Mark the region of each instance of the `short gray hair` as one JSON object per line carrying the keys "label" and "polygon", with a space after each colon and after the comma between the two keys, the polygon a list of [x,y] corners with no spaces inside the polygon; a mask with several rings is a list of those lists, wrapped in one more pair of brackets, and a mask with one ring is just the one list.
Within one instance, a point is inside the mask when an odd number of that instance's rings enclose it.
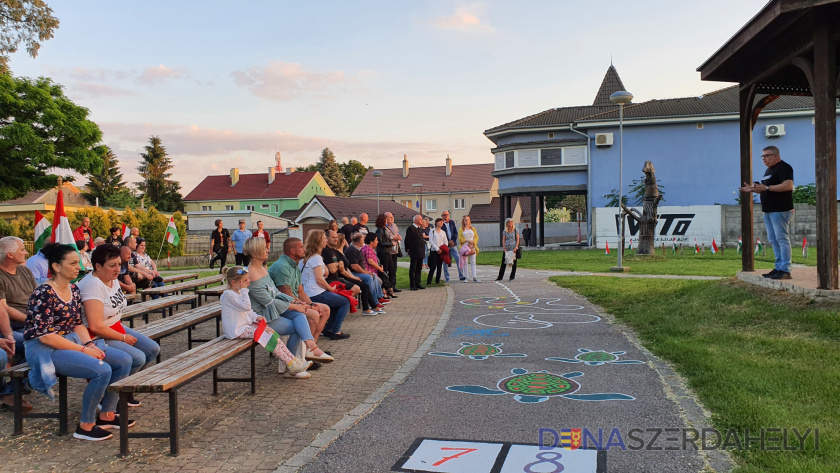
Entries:
{"label": "short gray hair", "polygon": [[17,243],[24,244],[24,241],[20,238],[13,236],[9,236],[0,238],[0,263],[5,262],[8,253],[11,253],[17,251]]}

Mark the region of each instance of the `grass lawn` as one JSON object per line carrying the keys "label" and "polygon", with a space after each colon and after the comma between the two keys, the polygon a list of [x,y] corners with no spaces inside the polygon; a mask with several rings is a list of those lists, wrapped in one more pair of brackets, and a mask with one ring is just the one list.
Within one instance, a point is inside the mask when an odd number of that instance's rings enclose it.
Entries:
{"label": "grass lawn", "polygon": [[[581,277],[552,277],[551,281],[585,296],[634,329],[645,346],[657,355],[671,362],[713,414],[712,423],[720,431],[736,427],[743,438],[744,427],[754,432],[761,428],[820,428],[820,451],[814,451],[814,434],[807,438],[805,451],[732,451],[743,472],[837,472],[840,468],[840,388],[840,306],[814,303],[800,297],[761,289],[731,280],[715,281],[659,280],[654,284],[647,280],[627,278]],[[573,252],[559,251],[560,256]]]}

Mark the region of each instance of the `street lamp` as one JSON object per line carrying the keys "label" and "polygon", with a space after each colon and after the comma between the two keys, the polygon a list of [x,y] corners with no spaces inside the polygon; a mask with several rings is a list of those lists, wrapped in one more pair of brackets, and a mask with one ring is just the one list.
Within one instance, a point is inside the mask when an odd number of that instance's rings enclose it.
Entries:
{"label": "street lamp", "polygon": [[419,212],[422,216],[423,210],[423,192],[422,187],[423,189],[423,184],[421,183],[412,184],[412,187],[419,187],[420,189],[420,212]]}
{"label": "street lamp", "polygon": [[633,96],[630,92],[624,91],[618,91],[610,95],[610,101],[620,106],[620,148],[619,171],[619,181],[618,196],[620,223],[619,235],[620,247],[618,250],[617,272],[625,271],[622,267],[622,257],[624,246],[624,219],[621,206],[623,202],[623,112],[623,106],[633,100]]}
{"label": "street lamp", "polygon": [[377,182],[377,215],[381,214],[380,209],[380,178],[383,174],[383,172],[377,170],[372,172],[372,175],[376,178]]}

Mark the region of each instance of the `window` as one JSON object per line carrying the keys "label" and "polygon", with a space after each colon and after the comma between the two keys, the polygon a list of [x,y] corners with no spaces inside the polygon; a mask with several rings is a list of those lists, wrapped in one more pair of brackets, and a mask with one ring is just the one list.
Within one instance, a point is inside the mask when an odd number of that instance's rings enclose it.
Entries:
{"label": "window", "polygon": [[279,213],[279,205],[277,204],[271,204],[272,208],[272,212],[275,213]]}
{"label": "window", "polygon": [[465,209],[465,201],[464,197],[459,199],[454,199],[454,209],[459,210]]}
{"label": "window", "polygon": [[251,211],[255,211],[255,205],[246,205],[246,210]]}
{"label": "window", "polygon": [[426,200],[426,211],[437,211],[437,203],[436,199],[432,199],[430,200]]}
{"label": "window", "polygon": [[233,206],[231,205],[225,205],[225,209],[226,211],[230,211],[234,210]]}
{"label": "window", "polygon": [[413,206],[413,202],[410,200],[402,200],[401,203],[404,207],[411,209]]}
{"label": "window", "polygon": [[539,166],[539,161],[540,155],[539,150],[535,149],[517,150],[518,156],[518,167],[535,167]]}
{"label": "window", "polygon": [[202,211],[209,211],[211,210],[211,206],[207,205],[209,206],[203,206],[201,207]]}
{"label": "window", "polygon": [[268,210],[269,208],[269,204],[261,204],[260,206],[261,210]]}
{"label": "window", "polygon": [[562,148],[554,148],[550,149],[542,149],[540,155],[541,153],[541,158],[540,165],[543,166],[558,165],[562,165]]}
{"label": "window", "polygon": [[503,170],[505,167],[505,153],[497,153],[494,155],[495,161],[495,170]]}
{"label": "window", "polygon": [[514,154],[513,150],[505,153],[505,168],[513,168],[515,164],[514,158]]}

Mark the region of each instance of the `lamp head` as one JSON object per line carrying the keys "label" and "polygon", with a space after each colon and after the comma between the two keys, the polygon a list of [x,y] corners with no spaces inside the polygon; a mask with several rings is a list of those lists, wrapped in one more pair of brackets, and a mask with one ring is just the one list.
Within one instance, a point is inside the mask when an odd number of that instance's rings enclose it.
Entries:
{"label": "lamp head", "polygon": [[634,97],[630,92],[624,91],[618,91],[610,95],[610,101],[616,104],[623,105],[631,102]]}
{"label": "lamp head", "polygon": [[377,170],[372,172],[372,176],[376,177],[377,178],[381,177],[383,174],[383,172]]}

